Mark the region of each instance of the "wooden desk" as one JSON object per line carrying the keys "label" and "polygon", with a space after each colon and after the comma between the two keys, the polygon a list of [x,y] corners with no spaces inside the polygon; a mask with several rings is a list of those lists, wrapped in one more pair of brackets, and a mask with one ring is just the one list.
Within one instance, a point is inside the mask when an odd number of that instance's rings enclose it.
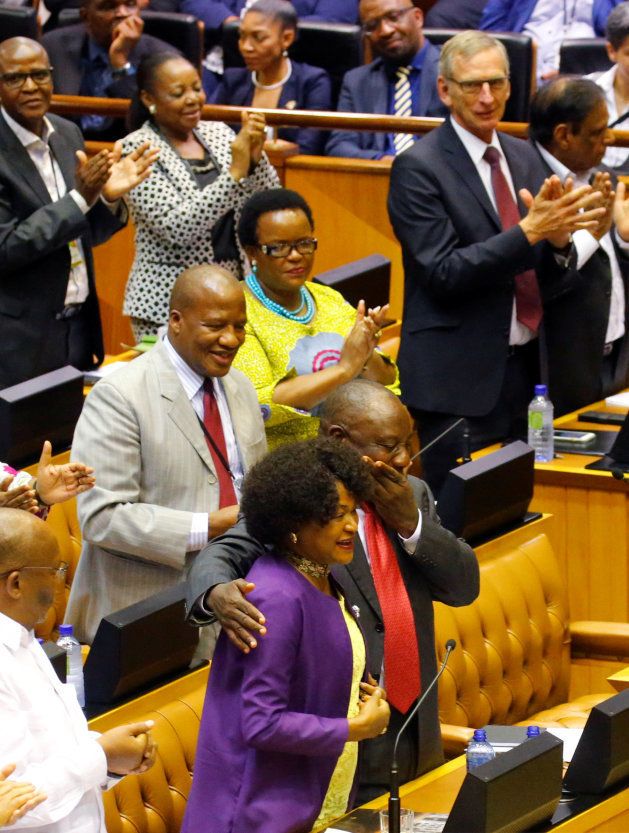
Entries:
{"label": "wooden desk", "polygon": [[[465,776],[465,757],[461,756],[403,786],[400,791],[403,806],[418,812],[438,813],[442,814],[449,813]],[[589,809],[549,829],[563,833],[587,833],[592,830],[598,833],[626,833],[629,829],[629,787],[616,794],[604,799]],[[364,805],[364,808],[376,811],[386,808],[388,796],[384,796]],[[342,819],[337,824],[342,829]],[[379,829],[376,822],[374,832]],[[371,828],[365,827],[365,833]]]}
{"label": "wooden desk", "polygon": [[629,688],[629,666],[618,672],[611,675],[607,678],[608,682],[619,692]]}

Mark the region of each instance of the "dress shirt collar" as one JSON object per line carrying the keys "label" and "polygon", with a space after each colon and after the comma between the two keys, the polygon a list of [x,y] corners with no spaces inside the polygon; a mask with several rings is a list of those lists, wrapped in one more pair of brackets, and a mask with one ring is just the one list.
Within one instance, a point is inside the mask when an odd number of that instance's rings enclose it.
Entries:
{"label": "dress shirt collar", "polygon": [[25,148],[37,143],[41,143],[48,144],[50,137],[55,130],[53,125],[47,117],[44,117],[44,127],[41,137],[21,125],[10,116],[3,107],[1,110],[2,115],[8,126],[16,136],[18,140]]}
{"label": "dress shirt collar", "polygon": [[[485,141],[479,138],[461,125],[451,116],[450,123],[459,138],[463,144],[475,166],[478,167],[483,158],[488,145]],[[495,147],[503,158],[504,156],[496,131],[494,131],[489,146]]]}
{"label": "dress shirt collar", "polygon": [[[192,369],[183,359],[170,342],[167,335],[165,336],[163,342],[165,348],[168,356],[176,372],[188,399],[192,401],[203,385],[206,379]],[[215,391],[216,387],[212,378]]]}
{"label": "dress shirt collar", "polygon": [[26,628],[13,619],[0,612],[0,642],[3,644],[13,653],[17,651],[19,647],[27,647],[33,641],[33,635],[32,631],[27,631]]}
{"label": "dress shirt collar", "polygon": [[563,184],[568,177],[572,177],[576,185],[588,184],[591,172],[587,171],[578,174],[572,171],[540,144],[536,142],[536,147],[542,157],[553,173],[557,175]]}
{"label": "dress shirt collar", "polygon": [[612,93],[618,65],[614,64],[610,69],[601,74],[595,73],[596,77],[586,76],[594,80],[597,85],[603,89],[605,93]]}

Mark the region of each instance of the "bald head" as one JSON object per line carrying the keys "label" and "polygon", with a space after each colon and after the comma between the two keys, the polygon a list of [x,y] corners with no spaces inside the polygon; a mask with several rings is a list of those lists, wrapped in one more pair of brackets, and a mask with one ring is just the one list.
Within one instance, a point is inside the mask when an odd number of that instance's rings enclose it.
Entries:
{"label": "bald head", "polygon": [[3,41],[0,45],[0,102],[9,116],[19,124],[37,135],[42,135],[45,114],[49,109],[52,92],[52,78],[48,56],[42,46],[33,40],[21,36]]}
{"label": "bald head", "polygon": [[42,520],[26,511],[8,508],[0,508],[0,573],[4,573],[13,568],[21,566],[39,566],[48,564],[50,554],[59,552],[56,538],[49,528]]}
{"label": "bald head", "polygon": [[414,425],[408,411],[398,398],[381,384],[368,380],[356,379],[340,387],[325,399],[320,414],[320,433],[334,437],[350,443],[362,454],[374,460],[381,460],[399,471],[405,471],[410,462],[410,455],[414,439]]}
{"label": "bald head", "polygon": [[175,283],[171,294],[168,337],[171,344],[187,364],[197,373],[205,378],[223,376],[228,372],[245,335],[246,313],[245,297],[241,283],[228,270],[212,265],[200,265],[188,269],[181,274]]}

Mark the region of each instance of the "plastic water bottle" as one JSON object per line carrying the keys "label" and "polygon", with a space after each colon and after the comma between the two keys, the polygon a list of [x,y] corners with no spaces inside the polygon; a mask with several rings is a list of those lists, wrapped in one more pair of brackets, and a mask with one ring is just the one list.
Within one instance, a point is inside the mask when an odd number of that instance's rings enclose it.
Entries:
{"label": "plastic water bottle", "polygon": [[58,646],[66,651],[66,681],[74,686],[79,704],[82,709],[85,705],[85,695],[82,656],[80,644],[73,635],[73,626],[70,624],[62,624],[59,628],[59,632],[60,636],[57,642]]}
{"label": "plastic water bottle", "polygon": [[553,423],[553,405],[547,397],[547,385],[535,385],[535,395],[528,408],[528,445],[534,449],[536,462],[549,462],[553,460],[554,452]]}
{"label": "plastic water bottle", "polygon": [[495,758],[495,751],[491,745],[487,740],[486,731],[483,729],[478,729],[474,731],[474,735],[472,740],[467,747],[466,753],[467,769],[468,772],[476,767],[486,763]]}
{"label": "plastic water bottle", "polygon": [[528,739],[540,736],[541,732],[540,731],[540,727],[536,725],[529,725],[527,728],[527,739]]}

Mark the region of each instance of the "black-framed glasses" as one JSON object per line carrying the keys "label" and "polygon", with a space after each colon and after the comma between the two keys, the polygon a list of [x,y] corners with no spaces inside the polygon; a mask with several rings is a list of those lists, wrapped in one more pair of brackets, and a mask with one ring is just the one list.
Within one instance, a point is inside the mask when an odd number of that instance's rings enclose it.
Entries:
{"label": "black-framed glasses", "polygon": [[416,8],[416,7],[412,5],[401,9],[392,10],[380,16],[367,21],[362,26],[362,32],[366,35],[372,35],[384,21],[393,25],[400,21],[407,13]]}
{"label": "black-framed glasses", "polygon": [[45,69],[38,69],[27,72],[9,72],[0,74],[0,81],[9,89],[19,89],[25,84],[27,79],[31,78],[36,85],[43,86],[49,83],[52,78],[52,67]]}
{"label": "black-framed glasses", "polygon": [[62,562],[55,567],[33,566],[28,566],[16,567],[0,573],[0,576],[7,576],[14,572],[20,572],[28,570],[36,570],[54,573],[54,577],[57,579],[65,579],[69,569],[69,564],[66,562]]}
{"label": "black-framed glasses", "polygon": [[316,251],[319,241],[315,238],[303,238],[295,241],[284,241],[272,244],[260,244],[258,247],[264,254],[273,258],[284,258],[289,256],[294,249],[301,255],[311,254]]}
{"label": "black-framed glasses", "polygon": [[448,80],[460,87],[464,95],[477,96],[481,93],[483,87],[486,83],[492,93],[497,93],[502,92],[506,89],[510,79],[509,76],[499,76],[494,78],[474,80],[458,80],[452,77],[448,77]]}

